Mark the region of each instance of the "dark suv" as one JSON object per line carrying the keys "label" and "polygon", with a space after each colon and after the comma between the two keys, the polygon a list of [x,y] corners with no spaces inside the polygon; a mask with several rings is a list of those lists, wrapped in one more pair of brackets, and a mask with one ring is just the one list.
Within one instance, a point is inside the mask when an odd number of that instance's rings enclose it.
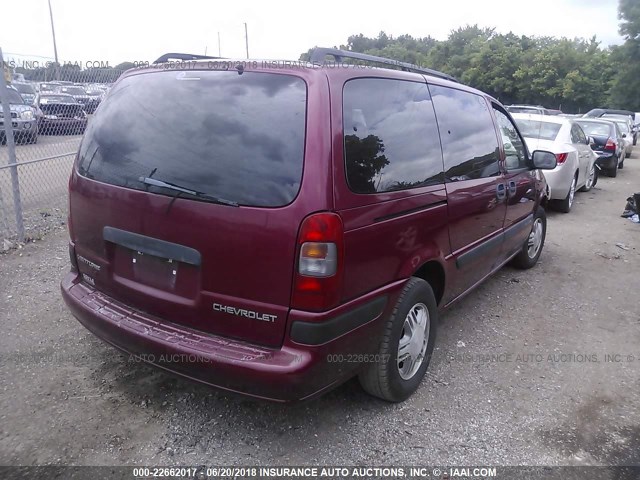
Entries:
{"label": "dark suv", "polygon": [[[168,64],[164,56],[154,65],[129,71],[114,85],[86,130],[71,176],[69,217],[71,270],[62,281],[62,293],[70,309],[83,325],[111,345],[167,370],[227,390],[279,402],[314,397],[357,375],[367,392],[390,401],[403,401],[418,387],[431,358],[438,314],[510,260],[521,269],[534,266],[542,250],[546,231],[546,183],[538,168],[555,168],[556,156],[549,152],[529,153],[511,117],[496,100],[437,72],[381,58],[317,48],[308,64],[273,62],[235,62],[173,54],[188,61]],[[399,67],[406,71],[342,64],[346,58]]]}

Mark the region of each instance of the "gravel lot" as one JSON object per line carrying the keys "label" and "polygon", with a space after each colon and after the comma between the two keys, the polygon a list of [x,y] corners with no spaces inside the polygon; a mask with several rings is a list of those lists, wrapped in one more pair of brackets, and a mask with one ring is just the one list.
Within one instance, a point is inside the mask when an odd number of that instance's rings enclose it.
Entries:
{"label": "gravel lot", "polygon": [[411,464],[565,465],[640,464],[640,226],[620,217],[627,195],[640,190],[640,156],[636,152],[616,179],[603,177],[592,192],[578,194],[574,210],[568,215],[550,212],[547,242],[539,265],[528,273],[506,267],[444,315],[430,372],[417,393],[404,404],[392,405],[368,397],[354,380],[316,401],[290,406],[261,403],[222,393],[131,361],[91,335],[67,312],[59,293],[59,280],[68,267],[66,231],[54,231],[39,241],[0,256],[0,379],[0,465],[64,464],[85,465],[153,464],[327,464],[372,465]]}

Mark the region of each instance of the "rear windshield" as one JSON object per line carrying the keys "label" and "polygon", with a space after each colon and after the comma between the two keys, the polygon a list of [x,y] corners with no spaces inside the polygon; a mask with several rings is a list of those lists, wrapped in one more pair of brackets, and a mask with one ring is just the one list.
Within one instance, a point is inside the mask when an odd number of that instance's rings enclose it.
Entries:
{"label": "rear windshield", "polygon": [[177,193],[166,188],[146,185],[140,179],[146,177],[248,206],[274,207],[286,205],[294,199],[300,187],[303,166],[306,106],[306,83],[298,77],[272,73],[224,71],[169,71],[139,74],[125,78],[114,87],[87,129],[80,151],[79,173],[106,183],[173,196]]}
{"label": "rear windshield", "polygon": [[577,122],[582,128],[586,135],[595,136],[609,136],[611,132],[611,128],[609,124],[590,122]]}
{"label": "rear windshield", "polygon": [[537,114],[541,114],[544,112],[540,109],[524,107],[507,107],[507,110],[511,113],[520,113]]}
{"label": "rear windshield", "polygon": [[546,140],[555,140],[562,125],[558,123],[554,123],[534,120],[515,119],[516,122],[520,131],[524,137],[541,139]]}

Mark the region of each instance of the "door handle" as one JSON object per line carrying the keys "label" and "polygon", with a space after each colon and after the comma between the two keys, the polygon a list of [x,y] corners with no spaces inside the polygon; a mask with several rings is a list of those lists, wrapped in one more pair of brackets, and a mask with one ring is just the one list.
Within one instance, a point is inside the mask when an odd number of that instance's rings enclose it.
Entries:
{"label": "door handle", "polygon": [[498,184],[496,188],[496,196],[498,200],[502,200],[506,198],[506,188],[505,184]]}

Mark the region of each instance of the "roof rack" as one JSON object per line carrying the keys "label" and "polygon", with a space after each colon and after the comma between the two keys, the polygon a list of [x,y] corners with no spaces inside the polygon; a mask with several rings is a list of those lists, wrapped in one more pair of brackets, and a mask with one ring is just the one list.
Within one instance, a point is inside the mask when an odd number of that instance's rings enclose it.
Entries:
{"label": "roof rack", "polygon": [[206,56],[202,55],[180,53],[166,53],[154,61],[153,64],[157,64],[166,62],[170,60],[180,60],[187,61],[191,60],[214,59],[220,59],[225,57]]}
{"label": "roof rack", "polygon": [[343,50],[337,49],[315,47],[310,54],[310,63],[315,64],[320,64],[324,63],[325,57],[330,56],[334,57],[335,61],[339,62],[344,58],[350,58],[369,62],[395,66],[400,68],[401,70],[419,73],[441,78],[459,83],[456,78],[447,74],[434,70],[420,67],[416,65],[387,58]]}

